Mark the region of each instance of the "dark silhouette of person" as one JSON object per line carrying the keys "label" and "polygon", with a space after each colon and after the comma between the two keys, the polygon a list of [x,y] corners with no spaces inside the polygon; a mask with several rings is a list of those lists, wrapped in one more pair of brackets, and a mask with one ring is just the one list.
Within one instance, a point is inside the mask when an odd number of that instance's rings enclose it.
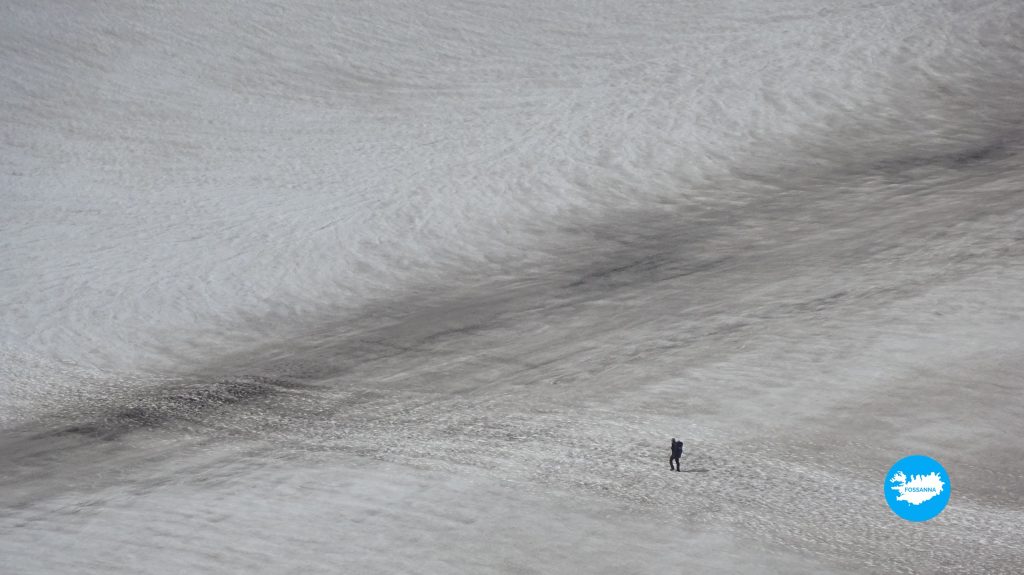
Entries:
{"label": "dark silhouette of person", "polygon": [[672,438],[670,464],[670,470],[680,471],[680,459],[683,449],[683,442]]}

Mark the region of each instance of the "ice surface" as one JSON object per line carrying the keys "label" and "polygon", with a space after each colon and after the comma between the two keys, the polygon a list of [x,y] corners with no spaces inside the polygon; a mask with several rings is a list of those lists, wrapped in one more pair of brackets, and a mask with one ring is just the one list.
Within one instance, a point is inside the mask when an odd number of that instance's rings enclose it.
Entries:
{"label": "ice surface", "polygon": [[[1024,85],[1024,6],[1014,1],[537,2],[216,2],[197,4],[7,2],[0,9],[0,194],[0,569],[19,573],[320,572],[1015,572],[1024,561],[1022,346],[1024,339],[1024,138],[1019,107]],[[893,462],[910,453],[928,453],[950,471],[952,500],[941,516],[920,526],[901,521],[884,506],[884,475]],[[667,472],[668,440],[675,435],[688,444],[681,474]]]}

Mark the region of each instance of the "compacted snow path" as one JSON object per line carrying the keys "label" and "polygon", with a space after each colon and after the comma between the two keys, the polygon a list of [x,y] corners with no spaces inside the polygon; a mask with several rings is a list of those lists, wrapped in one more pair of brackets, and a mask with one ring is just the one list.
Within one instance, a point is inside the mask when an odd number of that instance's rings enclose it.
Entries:
{"label": "compacted snow path", "polygon": [[[13,572],[660,572],[1014,572],[1024,560],[1022,349],[1024,322],[1024,145],[1018,94],[1024,93],[1024,8],[1018,2],[649,2],[448,2],[341,2],[177,4],[10,2],[0,8],[1,192],[0,229],[0,557]],[[942,515],[924,524],[905,523],[885,507],[882,480],[891,463],[912,452],[932,455],[950,471],[952,500]],[[684,473],[668,472],[668,441],[685,440]]]}

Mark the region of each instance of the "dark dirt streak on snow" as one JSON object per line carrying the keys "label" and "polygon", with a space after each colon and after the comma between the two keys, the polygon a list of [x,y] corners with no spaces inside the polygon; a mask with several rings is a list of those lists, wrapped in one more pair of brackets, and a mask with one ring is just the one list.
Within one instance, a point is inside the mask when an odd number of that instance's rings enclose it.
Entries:
{"label": "dark dirt streak on snow", "polygon": [[[883,232],[895,225],[918,234],[947,226],[967,218],[981,218],[1021,206],[1020,192],[993,192],[970,198],[970,213],[943,209],[944,194],[957,199],[949,190],[929,193],[936,210],[926,204],[909,207],[899,201],[904,192],[841,198],[845,210],[832,210],[837,197],[821,184],[800,194],[766,192],[741,206],[705,207],[682,206],[673,212],[618,214],[601,226],[580,226],[571,233],[569,243],[556,251],[548,270],[526,270],[516,282],[482,283],[450,291],[446,286],[419,286],[405,299],[383,302],[358,317],[333,320],[330,307],[295,320],[298,334],[307,322],[309,335],[267,344],[232,356],[212,359],[196,367],[191,376],[72,412],[50,414],[35,425],[12,430],[0,447],[0,454],[9,465],[59,469],[62,451],[47,450],[48,441],[59,440],[66,450],[119,440],[136,431],[171,429],[183,423],[201,431],[206,420],[241,407],[272,411],[288,405],[287,396],[312,394],[328,398],[336,391],[329,382],[354,371],[386,373],[396,368],[413,369],[426,357],[455,353],[482,334],[502,330],[516,331],[517,325],[547,317],[550,322],[573,316],[578,307],[606,300],[620,300],[658,283],[685,291],[690,278],[714,273],[756,286],[763,278],[765,262],[797,264],[789,273],[799,273],[801,255],[834,260],[833,265],[853,265],[873,254],[867,243],[875,232],[867,223]],[[503,355],[500,349],[487,350],[481,361],[520,370],[536,370],[548,363]],[[815,312],[845,299],[847,294],[821,295],[778,312],[784,315]],[[973,155],[968,170],[982,170],[986,156],[1003,160],[1006,146],[981,154],[968,152],[950,157]],[[737,289],[724,289],[719,301],[693,301],[693,305],[728,309]],[[778,226],[778,214],[785,214],[790,226]],[[343,407],[329,416],[345,418]],[[582,260],[587,263],[567,266],[562,262]]]}

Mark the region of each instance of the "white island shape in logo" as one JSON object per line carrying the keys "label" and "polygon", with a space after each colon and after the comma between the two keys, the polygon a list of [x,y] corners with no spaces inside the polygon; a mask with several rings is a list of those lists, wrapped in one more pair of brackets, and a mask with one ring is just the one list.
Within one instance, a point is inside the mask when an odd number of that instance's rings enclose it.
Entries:
{"label": "white island shape in logo", "polygon": [[899,470],[895,472],[889,482],[896,484],[889,488],[899,492],[898,501],[905,501],[913,505],[918,505],[935,497],[941,493],[945,484],[941,479],[940,475],[935,472],[925,475],[912,475],[909,481],[903,471]]}

